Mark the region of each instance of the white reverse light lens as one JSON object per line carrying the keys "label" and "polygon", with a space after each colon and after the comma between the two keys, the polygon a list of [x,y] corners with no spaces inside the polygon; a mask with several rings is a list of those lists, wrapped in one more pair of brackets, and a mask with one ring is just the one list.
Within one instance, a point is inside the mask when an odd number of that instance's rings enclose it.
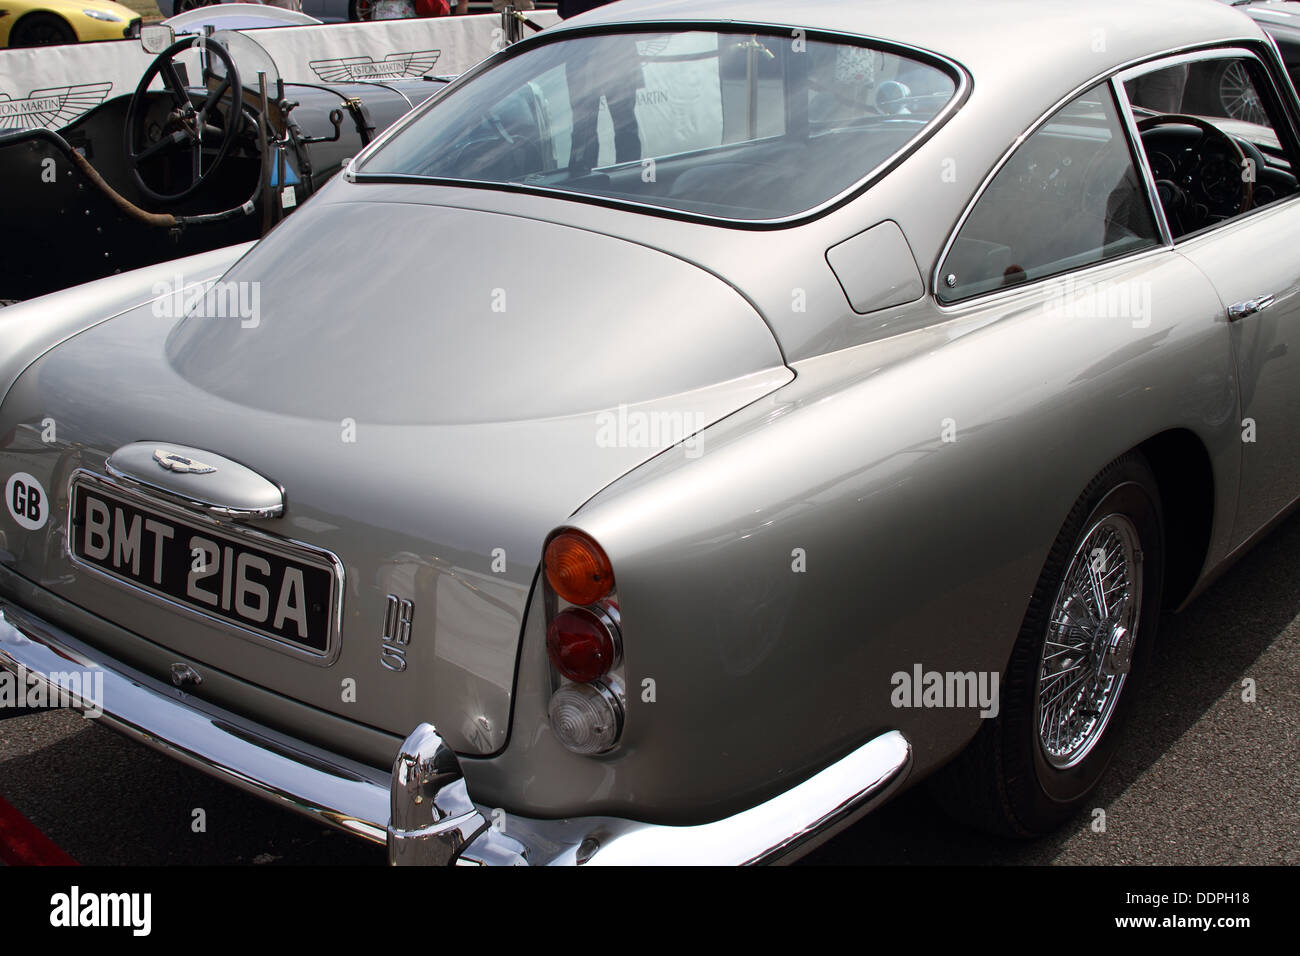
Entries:
{"label": "white reverse light lens", "polygon": [[563,744],[573,752],[586,755],[598,754],[609,750],[616,744],[621,732],[622,707],[614,693],[600,681],[589,684],[574,683],[563,685],[553,696],[549,706],[549,714],[552,727]]}

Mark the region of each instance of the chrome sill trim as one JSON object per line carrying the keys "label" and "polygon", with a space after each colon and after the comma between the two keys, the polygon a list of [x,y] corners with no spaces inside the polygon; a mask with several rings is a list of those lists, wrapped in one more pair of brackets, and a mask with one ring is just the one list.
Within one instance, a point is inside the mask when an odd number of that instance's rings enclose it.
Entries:
{"label": "chrome sill trim", "polygon": [[[715,822],[693,826],[664,826],[608,817],[537,820],[500,812],[472,802],[459,760],[429,725],[420,725],[403,744],[392,775],[296,741],[118,665],[66,633],[8,601],[0,599],[0,665],[61,692],[72,709],[103,712],[96,719],[131,738],[239,788],[371,842],[388,845],[390,861],[403,864],[510,865],[730,865],[788,862],[814,847],[890,797],[908,777],[913,750],[901,731],[881,734],[799,784],[758,805]],[[69,678],[70,670],[103,674],[99,700],[81,699]]]}

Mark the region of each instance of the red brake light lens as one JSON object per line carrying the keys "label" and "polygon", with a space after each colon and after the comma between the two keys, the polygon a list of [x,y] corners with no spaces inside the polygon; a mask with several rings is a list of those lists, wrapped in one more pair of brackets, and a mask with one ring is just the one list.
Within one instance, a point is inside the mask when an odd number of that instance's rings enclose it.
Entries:
{"label": "red brake light lens", "polygon": [[567,531],[556,535],[547,546],[544,556],[544,568],[549,585],[559,597],[574,605],[591,605],[610,593],[614,585],[612,568],[608,558],[598,544],[582,532]]}
{"label": "red brake light lens", "polygon": [[617,646],[608,621],[584,608],[571,608],[559,613],[549,625],[547,631],[547,649],[551,662],[562,675],[572,681],[588,683],[606,674],[614,664],[617,656]]}

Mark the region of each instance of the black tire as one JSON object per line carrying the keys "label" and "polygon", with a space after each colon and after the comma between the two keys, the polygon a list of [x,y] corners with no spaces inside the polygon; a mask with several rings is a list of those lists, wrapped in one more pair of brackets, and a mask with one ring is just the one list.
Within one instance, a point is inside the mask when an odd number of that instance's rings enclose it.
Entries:
{"label": "black tire", "polygon": [[[959,821],[1002,836],[1035,837],[1058,828],[1082,809],[1111,761],[1151,660],[1160,616],[1164,565],[1163,521],[1156,481],[1143,456],[1131,452],[1112,463],[1092,480],[1071,510],[1052,547],[1035,588],[1002,681],[998,716],[987,719],[970,744],[957,759],[930,779],[930,791],[941,807]],[[1078,762],[1066,767],[1068,754],[1048,755],[1049,742],[1041,741],[1036,719],[1040,676],[1051,617],[1066,576],[1088,533],[1113,516],[1136,532],[1135,567],[1141,570],[1140,602],[1132,613],[1137,625],[1131,647],[1131,664],[1118,689],[1108,715],[1087,748],[1080,747]]]}
{"label": "black tire", "polygon": [[30,14],[22,19],[12,28],[9,38],[9,46],[13,48],[55,45],[77,43],[77,36],[72,27],[62,18],[54,14],[40,12]]}

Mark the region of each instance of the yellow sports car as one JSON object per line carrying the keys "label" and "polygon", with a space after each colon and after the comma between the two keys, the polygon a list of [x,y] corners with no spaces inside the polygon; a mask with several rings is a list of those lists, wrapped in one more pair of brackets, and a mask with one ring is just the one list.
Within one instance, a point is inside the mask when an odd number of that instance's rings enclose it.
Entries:
{"label": "yellow sports car", "polygon": [[0,0],[0,47],[28,47],[125,38],[138,35],[141,19],[132,9],[111,0]]}

